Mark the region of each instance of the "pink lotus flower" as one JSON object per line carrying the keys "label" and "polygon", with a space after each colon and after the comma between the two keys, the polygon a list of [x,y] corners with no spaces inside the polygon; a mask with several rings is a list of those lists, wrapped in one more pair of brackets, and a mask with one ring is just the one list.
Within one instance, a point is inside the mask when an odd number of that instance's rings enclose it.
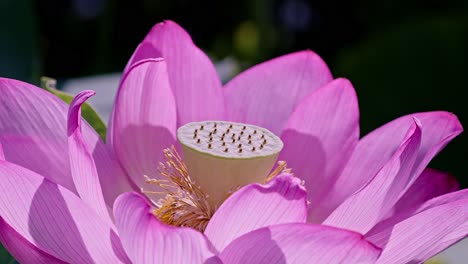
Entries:
{"label": "pink lotus flower", "polygon": [[[135,52],[127,66],[117,95],[108,133],[109,145],[105,145],[87,123],[81,124],[80,105],[94,93],[89,90],[78,94],[69,107],[54,96],[34,86],[14,80],[0,79],[0,178],[0,241],[20,263],[413,263],[423,261],[468,235],[468,191],[459,189],[456,182],[449,174],[426,168],[429,162],[448,142],[463,130],[454,114],[443,112],[418,113],[399,118],[359,139],[359,115],[356,95],[350,82],[344,79],[333,79],[325,63],[314,53],[307,51],[286,55],[251,68],[222,87],[214,68],[205,54],[194,45],[186,32],[173,22],[165,22],[155,26]],[[159,202],[169,197],[207,214],[194,204],[205,198],[182,188],[172,193],[158,194],[166,184],[177,187],[166,178],[159,164],[175,153],[162,151],[174,144],[178,148],[175,130],[191,121],[224,120],[256,125],[267,129],[280,136],[284,144],[278,160],[287,161],[295,176],[284,172],[262,185],[253,181],[232,193],[206,221],[203,233],[188,227],[169,226],[156,207],[160,206],[179,220],[188,218],[190,223],[199,222],[184,209],[163,207]],[[215,179],[208,195],[214,196],[226,180],[223,175]],[[182,170],[182,180],[190,181],[180,164],[174,167]],[[239,179],[249,179],[250,175],[239,175]]]}

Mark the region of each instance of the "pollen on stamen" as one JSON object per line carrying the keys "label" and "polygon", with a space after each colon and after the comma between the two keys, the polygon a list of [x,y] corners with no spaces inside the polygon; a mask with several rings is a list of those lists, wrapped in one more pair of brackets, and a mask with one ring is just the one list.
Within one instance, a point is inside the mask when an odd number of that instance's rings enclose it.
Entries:
{"label": "pollen on stamen", "polygon": [[191,227],[201,232],[204,231],[210,219],[215,212],[216,208],[211,201],[209,195],[192,180],[188,173],[187,167],[180,156],[173,145],[172,148],[163,150],[167,161],[159,164],[159,171],[162,176],[166,177],[166,180],[161,180],[151,179],[145,175],[145,182],[159,187],[163,192],[142,191],[148,195],[166,193],[165,197],[159,200],[156,204],[157,208],[152,211],[155,216],[161,221],[170,225],[182,227]]}

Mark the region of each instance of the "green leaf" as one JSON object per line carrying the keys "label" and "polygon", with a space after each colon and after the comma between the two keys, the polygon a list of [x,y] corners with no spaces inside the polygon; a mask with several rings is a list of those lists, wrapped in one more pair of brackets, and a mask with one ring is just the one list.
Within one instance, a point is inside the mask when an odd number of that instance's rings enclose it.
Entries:
{"label": "green leaf", "polygon": [[[91,125],[104,141],[106,140],[106,131],[107,129],[105,124],[101,118],[95,110],[88,104],[84,103],[81,108],[82,110],[82,115],[85,120]],[[41,77],[41,88],[45,89],[58,97],[68,104],[70,104],[73,98],[73,95],[66,93],[55,88],[56,80],[52,78],[46,77]]]}

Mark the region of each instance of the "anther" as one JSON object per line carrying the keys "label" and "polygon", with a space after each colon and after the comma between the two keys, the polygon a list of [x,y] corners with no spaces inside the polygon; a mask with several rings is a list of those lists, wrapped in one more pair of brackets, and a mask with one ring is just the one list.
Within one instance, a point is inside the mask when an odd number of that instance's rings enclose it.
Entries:
{"label": "anther", "polygon": [[196,130],[195,128],[194,133],[197,134],[198,130],[197,128]]}
{"label": "anther", "polygon": [[193,139],[197,138],[197,134],[194,134],[193,137]]}
{"label": "anther", "polygon": [[262,133],[261,139],[264,139],[265,135],[263,134]]}
{"label": "anther", "polygon": [[212,149],[212,144],[210,142],[208,145],[209,150],[210,149]]}
{"label": "anther", "polygon": [[209,140],[211,143],[213,140],[213,138],[211,136]]}
{"label": "anther", "polygon": [[213,132],[210,132],[209,134],[210,138],[213,134]]}
{"label": "anther", "polygon": [[252,151],[255,151],[257,149],[254,147],[253,146]]}
{"label": "anther", "polygon": [[236,141],[233,137],[232,142],[232,143],[236,143],[234,142]]}
{"label": "anther", "polygon": [[252,144],[252,141],[250,140],[249,139],[248,144]]}
{"label": "anther", "polygon": [[217,123],[214,123],[214,126],[212,127],[216,128],[217,127]]}
{"label": "anther", "polygon": [[233,133],[231,138],[234,139],[235,137],[235,133]]}
{"label": "anther", "polygon": [[221,138],[221,141],[225,140],[224,139],[224,134]]}
{"label": "anther", "polygon": [[267,142],[266,138],[265,140],[264,138],[263,144],[266,144]]}
{"label": "anther", "polygon": [[251,139],[251,135],[249,135],[248,137],[249,141]]}
{"label": "anther", "polygon": [[200,130],[203,130],[204,129],[204,125],[201,125]]}
{"label": "anther", "polygon": [[242,146],[242,144],[238,144],[238,148],[241,148]]}
{"label": "anther", "polygon": [[228,148],[226,148],[225,147],[224,152],[228,152]]}
{"label": "anther", "polygon": [[263,145],[264,144],[260,145],[260,149],[263,149]]}
{"label": "anther", "polygon": [[243,135],[244,133],[244,131],[241,131],[240,134]]}
{"label": "anther", "polygon": [[199,139],[198,138],[197,143],[200,143],[202,141]]}
{"label": "anther", "polygon": [[215,135],[217,132],[217,128],[215,128],[213,132]]}
{"label": "anther", "polygon": [[241,138],[241,136],[239,136],[237,140],[240,140]]}
{"label": "anther", "polygon": [[254,130],[253,134],[257,134],[257,130]]}
{"label": "anther", "polygon": [[233,128],[233,126],[234,125],[230,124],[229,129]]}
{"label": "anther", "polygon": [[242,153],[242,148],[241,148],[237,151],[240,153]]}
{"label": "anther", "polygon": [[223,141],[222,146],[225,146],[227,144],[224,142]]}
{"label": "anther", "polygon": [[245,130],[246,128],[246,126],[243,126],[242,130]]}
{"label": "anther", "polygon": [[225,133],[226,133],[226,134],[230,132],[230,129],[228,128]]}

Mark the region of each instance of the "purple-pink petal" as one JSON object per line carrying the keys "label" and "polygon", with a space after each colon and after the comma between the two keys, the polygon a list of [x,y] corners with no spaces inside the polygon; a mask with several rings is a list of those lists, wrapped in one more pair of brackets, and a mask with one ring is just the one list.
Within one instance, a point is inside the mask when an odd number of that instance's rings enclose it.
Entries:
{"label": "purple-pink petal", "polygon": [[223,120],[225,116],[221,82],[214,66],[206,54],[195,45],[187,32],[181,27],[173,21],[165,21],[154,26],[137,49],[132,57],[131,61],[127,64],[127,68],[141,60],[162,57],[167,63],[167,69],[172,90],[175,97],[177,109],[177,127],[189,122],[208,120]]}
{"label": "purple-pink petal", "polygon": [[[468,227],[468,199],[464,199],[431,208],[408,218],[392,227],[374,236],[380,236],[378,241],[384,248],[382,254],[377,263],[418,263],[423,262],[459,240],[467,237]],[[371,241],[377,238],[370,237]]]}
{"label": "purple-pink petal", "polygon": [[421,142],[421,130],[419,122],[415,119],[415,122],[409,129],[403,142],[390,160],[376,175],[370,182],[370,183],[348,198],[325,220],[323,224],[334,226],[351,230],[365,234],[375,225],[387,216],[400,197],[400,190],[406,189],[411,176],[411,171],[415,162],[417,153]]}
{"label": "purple-pink petal", "polygon": [[13,228],[7,224],[4,220],[0,218],[0,240],[2,244],[15,259],[17,261],[20,263],[50,264],[64,264],[67,263],[45,252],[26,239]]}
{"label": "purple-pink petal", "polygon": [[230,242],[244,234],[259,228],[271,225],[287,223],[305,223],[307,215],[307,194],[299,179],[287,174],[283,174],[276,177],[266,185],[254,184],[246,186],[232,194],[221,206],[212,217],[205,231],[205,234],[219,251],[222,251]]}
{"label": "purple-pink petal", "polygon": [[164,161],[163,149],[171,147],[175,142],[176,120],[176,108],[173,94],[171,90],[165,61],[161,59],[149,59],[133,65],[123,78],[115,101],[112,126],[110,128],[112,135],[112,147],[125,170],[136,185],[150,191],[153,186],[145,183],[145,175],[151,178],[160,178],[158,171],[159,162]]}
{"label": "purple-pink petal", "polygon": [[237,239],[230,244],[221,252],[220,257],[224,264],[258,264],[281,263],[325,263],[329,264],[340,263],[374,263],[381,251],[376,247],[364,239],[362,235],[348,231],[320,225],[308,224],[283,224],[273,226],[265,227],[246,234]]}
{"label": "purple-pink petal", "polygon": [[[96,212],[85,204],[74,194],[67,189],[50,181],[35,173],[19,166],[1,160],[0,165],[0,208],[0,216],[7,225],[17,232],[17,236],[8,231],[0,230],[2,237],[7,238],[6,243],[16,243],[10,239],[21,239],[18,245],[28,243],[49,255],[67,263],[129,263],[121,245],[118,237],[106,219],[102,219]],[[18,259],[30,258],[31,252],[23,252],[17,247],[12,253],[17,254]],[[23,250],[29,250],[32,248],[27,246]]]}
{"label": "purple-pink petal", "polygon": [[330,213],[335,208],[349,196],[364,186],[390,159],[398,148],[404,137],[409,126],[413,123],[413,119],[416,118],[421,121],[422,133],[421,145],[416,160],[417,167],[413,168],[411,181],[415,181],[431,159],[453,138],[462,132],[462,127],[455,114],[439,111],[441,112],[427,112],[408,115],[397,119],[373,131],[360,140],[357,146],[345,168],[336,181],[334,191],[329,193],[326,198],[330,202],[325,205],[329,208],[321,208],[326,212]]}
{"label": "purple-pink petal", "polygon": [[258,125],[267,128],[279,136],[289,116],[297,105],[309,94],[332,80],[332,76],[328,68],[322,59],[318,55],[311,51],[303,51],[296,53],[285,55],[255,66],[238,75],[225,86],[224,93],[227,114],[227,118],[232,121],[248,123]]}
{"label": "purple-pink petal", "polygon": [[459,187],[457,180],[450,174],[433,169],[429,168],[426,168],[417,179],[400,199],[398,203],[395,205],[394,210],[396,212],[401,212],[406,210],[412,208],[416,207],[422,204],[426,201],[438,196],[453,192],[455,192]]}
{"label": "purple-pink petal", "polygon": [[203,263],[206,261],[211,261],[215,262],[215,254],[209,241],[199,232],[189,228],[182,228],[169,226],[162,223],[152,214],[151,209],[146,200],[141,195],[134,193],[125,193],[118,198],[114,206],[114,212],[116,221],[116,225],[125,250],[133,263],[145,264],[172,263],[170,264],[199,263]]}
{"label": "purple-pink petal", "polygon": [[[67,137],[67,117],[68,105],[49,92],[29,84],[16,80],[0,78],[0,89],[1,93],[0,100],[0,139],[6,160],[32,170],[42,175],[48,179],[76,193],[76,190],[70,170]],[[93,155],[107,204],[112,204],[117,195],[125,191],[131,190],[126,177],[113,156],[91,126],[84,122],[82,128],[82,137],[88,149]]]}
{"label": "purple-pink petal", "polygon": [[339,78],[329,83],[311,94],[299,104],[289,118],[281,136],[284,143],[284,148],[281,153],[279,159],[287,162],[289,167],[293,169],[294,174],[305,181],[310,207],[309,221],[316,222],[323,220],[320,209],[328,201],[323,197],[332,190],[334,182],[346,163],[359,140],[359,112],[356,94],[352,85],[348,80]]}
{"label": "purple-pink petal", "polygon": [[110,223],[112,223],[107,206],[105,202],[101,187],[101,186],[93,157],[83,140],[81,125],[81,106],[87,99],[95,94],[95,92],[86,90],[81,92],[75,96],[70,105],[68,113],[68,123],[67,127],[68,133],[68,145],[70,164],[71,174],[78,194],[82,201],[92,208],[104,219],[108,219]]}

